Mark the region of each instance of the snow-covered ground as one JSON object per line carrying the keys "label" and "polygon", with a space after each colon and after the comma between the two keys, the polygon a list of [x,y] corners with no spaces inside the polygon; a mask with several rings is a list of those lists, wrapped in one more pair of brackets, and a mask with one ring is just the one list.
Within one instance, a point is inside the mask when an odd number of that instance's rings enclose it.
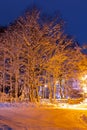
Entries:
{"label": "snow-covered ground", "polygon": [[37,105],[33,103],[0,103],[0,130],[87,130],[87,104],[85,103],[80,104],[76,105],[71,105],[62,103],[62,104],[60,103],[56,105],[54,104],[47,104],[43,103],[41,104],[37,104]]}

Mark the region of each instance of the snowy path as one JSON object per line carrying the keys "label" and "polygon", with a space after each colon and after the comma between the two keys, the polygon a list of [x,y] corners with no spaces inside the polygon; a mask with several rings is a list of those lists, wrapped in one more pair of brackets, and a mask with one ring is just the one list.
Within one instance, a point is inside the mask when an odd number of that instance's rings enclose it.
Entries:
{"label": "snowy path", "polygon": [[[0,107],[0,123],[0,130],[87,130],[87,110],[80,110],[62,109],[55,109],[39,107],[36,107],[33,105],[28,106],[30,105],[22,106],[23,105],[19,106],[13,107],[15,106],[7,107]],[[3,129],[1,129],[1,128],[5,128]]]}

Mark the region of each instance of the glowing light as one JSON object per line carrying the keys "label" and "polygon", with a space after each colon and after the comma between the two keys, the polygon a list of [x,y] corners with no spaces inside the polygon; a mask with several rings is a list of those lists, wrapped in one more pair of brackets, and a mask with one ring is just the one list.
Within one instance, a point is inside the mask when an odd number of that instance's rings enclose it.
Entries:
{"label": "glowing light", "polygon": [[83,90],[86,94],[87,90],[87,87],[85,83],[83,86]]}
{"label": "glowing light", "polygon": [[56,81],[56,86],[59,82],[60,81]]}
{"label": "glowing light", "polygon": [[47,88],[47,84],[45,84],[44,87]]}
{"label": "glowing light", "polygon": [[87,79],[87,75],[86,74],[83,78],[82,76],[82,80],[85,81]]}
{"label": "glowing light", "polygon": [[82,87],[84,88],[82,88],[85,94],[86,92],[87,94],[87,75],[85,75],[81,78],[82,82]]}

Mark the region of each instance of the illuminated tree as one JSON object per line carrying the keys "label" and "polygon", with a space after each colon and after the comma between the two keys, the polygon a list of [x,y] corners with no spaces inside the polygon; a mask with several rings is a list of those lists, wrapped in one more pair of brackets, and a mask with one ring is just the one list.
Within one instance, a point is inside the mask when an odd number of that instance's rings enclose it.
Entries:
{"label": "illuminated tree", "polygon": [[[80,73],[82,68],[81,64],[82,64],[84,59],[85,65],[86,63],[83,54],[82,54],[80,49],[72,38],[69,38],[64,32],[64,31],[63,27],[64,23],[59,17],[50,19],[44,20],[40,17],[40,13],[36,8],[25,13],[26,14],[18,19],[6,29],[0,37],[0,43],[2,46],[0,49],[0,60],[1,58],[0,67],[0,77],[3,81],[4,79],[3,86],[1,82],[0,84],[6,91],[7,82],[5,78],[6,73],[9,73],[9,76],[6,76],[6,78],[10,76],[9,81],[10,82],[7,93],[18,100],[19,99],[23,100],[28,97],[30,101],[39,101],[39,87],[43,85],[43,90],[47,83],[48,84],[49,94],[50,99],[52,99],[53,95],[53,91],[54,93],[54,98],[57,96],[55,95],[56,89],[56,82],[58,81],[60,85],[60,92],[61,98],[66,97],[66,90],[69,89],[68,82],[69,79],[76,78],[79,73]],[[62,82],[64,79],[64,89],[62,86]],[[3,69],[4,73],[2,74]],[[43,78],[43,82],[42,80],[41,78]]]}
{"label": "illuminated tree", "polygon": [[[28,77],[28,81],[27,81],[29,89],[29,96],[31,101],[33,101],[36,93],[38,99],[38,90],[37,90],[40,83],[39,78],[45,71],[45,67],[44,69],[45,64],[48,60],[55,52],[56,54],[57,48],[57,43],[59,39],[59,42],[61,38],[65,39],[62,36],[62,22],[56,23],[58,21],[45,22],[45,24],[42,20],[40,23],[39,11],[38,13],[37,10],[33,10],[32,12],[28,12],[24,17],[21,17],[17,20],[15,25],[10,27],[9,26],[9,30],[15,30],[12,32],[13,34],[12,38],[14,43],[14,37],[16,37],[17,41],[18,44],[22,43],[24,47],[25,45],[27,49],[26,55],[28,60],[27,71],[28,72],[26,76]],[[22,49],[22,54],[24,51],[22,47]],[[63,41],[62,39],[61,41]]]}

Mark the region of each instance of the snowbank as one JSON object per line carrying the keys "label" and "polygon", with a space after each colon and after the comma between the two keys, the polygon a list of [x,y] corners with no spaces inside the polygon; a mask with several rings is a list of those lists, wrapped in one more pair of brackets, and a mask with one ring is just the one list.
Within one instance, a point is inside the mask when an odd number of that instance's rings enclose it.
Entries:
{"label": "snowbank", "polygon": [[87,130],[87,110],[79,110],[63,108],[64,106],[64,104],[59,104],[58,107],[53,106],[53,104],[49,104],[48,102],[48,106],[44,102],[44,106],[43,104],[25,103],[21,102],[22,103],[0,103],[0,129],[11,130]]}

